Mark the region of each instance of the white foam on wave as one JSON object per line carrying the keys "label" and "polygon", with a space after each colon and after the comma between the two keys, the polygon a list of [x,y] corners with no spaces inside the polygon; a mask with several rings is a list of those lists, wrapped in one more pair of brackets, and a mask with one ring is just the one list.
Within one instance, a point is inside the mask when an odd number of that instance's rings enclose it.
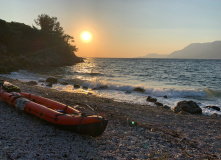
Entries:
{"label": "white foam on wave", "polygon": [[168,96],[166,97],[176,98],[181,97],[179,98],[192,97],[204,97],[206,96],[206,92],[203,90],[184,89],[180,89],[164,88],[148,88],[146,87],[145,89],[145,93],[148,94],[150,94],[157,97]]}
{"label": "white foam on wave", "polygon": [[17,79],[25,82],[30,81],[36,81],[38,78],[37,74],[35,74],[31,72],[29,72],[25,70],[20,70],[16,72],[12,72],[9,74],[1,74],[1,76],[14,79]]}
{"label": "white foam on wave", "polygon": [[177,98],[196,97],[201,97],[203,98],[207,96],[207,94],[206,90],[202,89],[201,90],[197,89],[181,89],[169,88],[151,87],[147,86],[145,87],[141,87],[138,85],[126,85],[118,83],[109,83],[95,79],[96,80],[88,81],[84,81],[83,85],[88,87],[91,88],[96,88],[98,89],[103,86],[107,86],[106,90],[115,90],[124,91],[135,92],[134,89],[140,87],[138,88],[142,88],[145,90],[144,94],[153,96],[157,97],[161,97],[166,96],[172,98]]}
{"label": "white foam on wave", "polygon": [[[202,108],[202,112],[204,115],[208,115],[209,116],[213,114],[221,115],[221,112],[213,109],[210,109]],[[221,108],[220,106],[219,108]]]}
{"label": "white foam on wave", "polygon": [[[155,104],[151,102],[148,102],[146,101],[147,95],[135,92],[130,94],[125,94],[125,93],[121,91],[107,90],[100,90],[92,92],[95,93],[93,94],[103,97],[113,99],[120,102],[124,102],[143,105],[148,105],[155,106]],[[191,100],[196,102],[202,109],[203,114],[206,115],[211,115],[215,113],[219,115],[221,115],[221,112],[213,109],[207,109],[203,107],[208,106],[217,106],[217,104],[220,104],[221,101],[211,101],[211,102],[193,99],[181,98],[169,98],[157,97],[157,101],[163,104],[168,106],[172,109],[173,108],[177,105],[178,102],[186,100]],[[217,107],[221,108],[221,106],[219,106]]]}
{"label": "white foam on wave", "polygon": [[[99,80],[96,78],[87,79],[83,77],[73,78],[71,79],[62,79],[71,82],[69,85],[63,85],[59,84],[53,85],[53,89],[62,90],[70,92],[78,92],[88,94],[88,92],[92,92],[94,94],[98,96],[109,98],[122,102],[126,102],[145,105],[153,105],[155,104],[146,101],[146,96],[151,96],[155,98],[160,102],[171,107],[171,108],[175,107],[178,102],[184,100],[192,100],[200,103],[199,104],[203,110],[203,114],[208,115],[215,113],[221,115],[221,112],[211,109],[206,109],[202,107],[209,106],[217,106],[221,108],[218,104],[221,104],[221,100],[220,95],[221,95],[221,91],[217,90],[216,91],[209,89],[189,89],[181,88],[183,89],[175,88],[170,88],[150,87],[148,86],[142,87],[142,85],[137,84],[135,85],[115,83],[109,83],[105,81]],[[24,70],[20,70],[20,71],[9,74],[1,75],[9,78],[18,79],[22,81],[28,81],[42,79],[42,75],[35,74]],[[88,90],[79,89],[75,89],[72,85],[79,82],[81,86],[85,86],[89,88]],[[145,89],[144,93],[134,91],[134,88],[138,87]],[[105,89],[95,90],[91,90],[94,88],[98,89],[103,86],[109,87]],[[132,92],[129,94],[125,94],[127,91]],[[169,98],[163,98],[163,96],[167,96]]]}

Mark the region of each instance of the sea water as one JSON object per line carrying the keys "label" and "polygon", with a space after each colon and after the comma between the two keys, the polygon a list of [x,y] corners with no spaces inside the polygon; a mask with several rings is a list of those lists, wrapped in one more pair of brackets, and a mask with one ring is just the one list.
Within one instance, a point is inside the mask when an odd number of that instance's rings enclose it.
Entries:
{"label": "sea water", "polygon": [[[198,104],[203,110],[203,114],[210,115],[214,113],[221,114],[221,112],[211,109],[205,109],[204,106],[217,106],[221,108],[221,60],[170,59],[141,59],[107,58],[87,58],[84,63],[80,63],[72,66],[46,69],[41,71],[37,70],[28,71],[22,70],[6,75],[2,75],[8,77],[25,81],[45,79],[48,77],[53,76],[57,78],[61,82],[68,82],[68,85],[63,85],[59,83],[52,86],[52,88],[72,92],[78,92],[87,94],[91,93],[99,96],[113,99],[117,101],[147,105],[154,105],[154,104],[146,101],[146,97],[150,96],[157,99],[160,102],[171,107],[171,108],[175,107],[178,102],[184,100],[192,100],[198,103]],[[78,84],[89,89],[75,89],[73,84]],[[133,90],[138,87],[144,89],[144,92],[137,92]],[[38,86],[42,86],[41,81]]]}

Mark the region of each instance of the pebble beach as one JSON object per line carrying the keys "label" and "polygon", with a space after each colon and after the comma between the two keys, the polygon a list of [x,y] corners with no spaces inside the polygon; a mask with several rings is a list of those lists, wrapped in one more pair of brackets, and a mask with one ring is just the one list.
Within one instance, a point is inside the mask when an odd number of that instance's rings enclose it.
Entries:
{"label": "pebble beach", "polygon": [[22,91],[38,95],[55,100],[76,108],[82,112],[89,114],[103,114],[109,120],[107,128],[101,136],[97,137],[92,137],[71,132],[59,129],[28,114],[22,111],[17,110],[0,100],[0,159],[4,160],[11,159],[22,160],[27,159],[40,160],[45,159],[54,160],[58,159],[77,160],[94,160],[111,159],[115,160],[144,159],[221,159],[221,117],[217,116],[195,115],[184,113],[177,114],[168,109],[161,108],[156,106],[132,104],[130,103],[117,102],[111,99],[103,98],[90,94],[71,93],[48,88],[44,87],[34,86],[27,83],[16,80],[0,77],[0,78],[20,87]]}

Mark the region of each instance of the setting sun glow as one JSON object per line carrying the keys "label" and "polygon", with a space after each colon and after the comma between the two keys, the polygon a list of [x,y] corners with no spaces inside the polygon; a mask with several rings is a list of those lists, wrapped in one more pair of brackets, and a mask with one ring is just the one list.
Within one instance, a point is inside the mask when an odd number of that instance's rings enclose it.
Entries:
{"label": "setting sun glow", "polygon": [[90,35],[92,34],[86,31],[84,32],[82,32],[81,37],[83,41],[88,42],[90,41],[92,36]]}

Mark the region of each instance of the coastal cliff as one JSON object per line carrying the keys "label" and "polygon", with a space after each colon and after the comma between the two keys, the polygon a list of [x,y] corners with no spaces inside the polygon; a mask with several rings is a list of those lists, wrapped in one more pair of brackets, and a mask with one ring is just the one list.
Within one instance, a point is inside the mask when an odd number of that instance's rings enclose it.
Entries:
{"label": "coastal cliff", "polygon": [[13,22],[7,22],[0,19],[0,73],[6,73],[20,69],[25,69],[41,67],[58,67],[62,66],[73,65],[80,62],[83,62],[83,58],[78,57],[74,54],[77,50],[76,46],[69,43],[69,39],[73,41],[73,37],[63,33],[62,27],[59,26],[60,32],[54,31],[47,31],[37,28],[33,26],[29,26],[23,23]]}

